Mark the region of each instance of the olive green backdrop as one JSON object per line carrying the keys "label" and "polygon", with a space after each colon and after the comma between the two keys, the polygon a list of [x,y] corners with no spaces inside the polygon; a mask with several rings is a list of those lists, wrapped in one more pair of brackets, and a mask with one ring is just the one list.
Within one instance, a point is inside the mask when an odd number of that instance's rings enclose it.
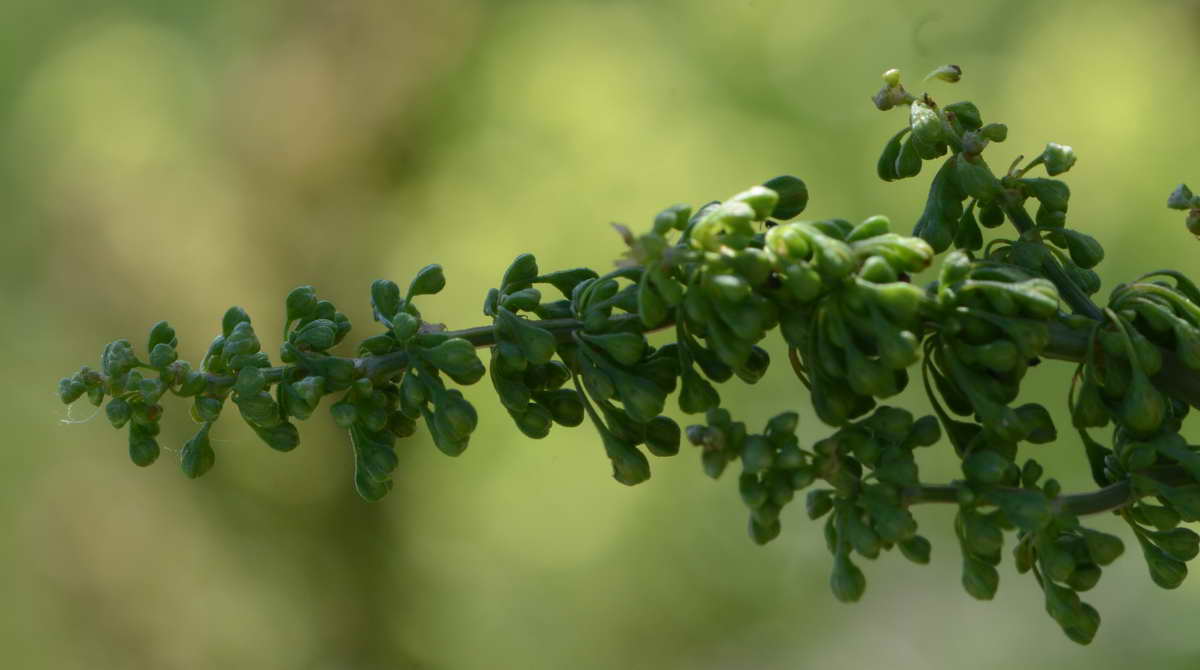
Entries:
{"label": "olive green backdrop", "polygon": [[[313,284],[356,322],[351,341],[373,332],[366,289],[375,277],[405,281],[426,262],[443,263],[450,286],[421,305],[427,316],[458,327],[481,324],[481,299],[516,253],[533,251],[545,268],[609,265],[622,249],[609,221],[644,228],[663,205],[721,198],[781,172],[799,175],[810,184],[812,217],[888,215],[904,230],[922,208],[928,176],[888,186],[873,174],[877,152],[905,119],[876,111],[869,102],[884,68],[900,67],[912,89],[927,70],[950,61],[965,68],[962,83],[928,85],[938,100],[974,99],[987,120],[1009,123],[1009,141],[991,149],[993,166],[1056,141],[1076,147],[1071,221],[1101,239],[1112,259],[1100,268],[1106,286],[1158,266],[1200,272],[1200,247],[1164,201],[1178,181],[1200,182],[1199,2],[731,2],[116,1],[6,0],[0,10],[0,289],[4,454],[0,486],[0,665],[11,668],[298,669],[452,668],[1037,668],[1200,667],[1200,581],[1167,593],[1153,586],[1134,551],[1117,563],[1090,597],[1105,619],[1094,645],[1078,648],[1045,615],[1036,583],[1005,566],[996,603],[978,603],[961,591],[949,508],[920,508],[917,518],[934,541],[934,563],[920,568],[891,553],[864,565],[869,591],[855,607],[835,603],[827,587],[829,560],[817,526],[796,505],[785,512],[783,536],[764,548],[751,544],[733,481],[706,479],[691,448],[654,464],[653,480],[632,490],[615,483],[593,432],[558,428],[540,443],[521,438],[484,383],[467,391],[483,416],[465,455],[448,460],[421,434],[403,443],[396,488],[381,504],[365,504],[353,494],[351,452],[323,411],[301,427],[305,442],[291,455],[269,451],[231,415],[213,431],[218,467],[198,482],[179,474],[177,448],[190,435],[185,402],[167,403],[160,462],[143,471],[127,462],[125,439],[84,401],[67,411],[56,401],[55,384],[119,336],[141,343],[154,320],[171,320],[186,358],[199,359],[230,303],[247,308],[266,344],[281,329],[283,296],[293,285]],[[780,410],[800,408],[805,441],[825,435],[773,343],[777,366],[755,389],[735,382],[723,393],[753,427]],[[1031,449],[1070,491],[1088,485],[1080,446],[1065,429],[1060,443]],[[1027,398],[1062,407],[1068,370],[1048,363],[1029,378]],[[923,453],[922,468],[945,481],[956,476],[941,447]],[[924,396],[909,391],[899,401],[925,412]]]}

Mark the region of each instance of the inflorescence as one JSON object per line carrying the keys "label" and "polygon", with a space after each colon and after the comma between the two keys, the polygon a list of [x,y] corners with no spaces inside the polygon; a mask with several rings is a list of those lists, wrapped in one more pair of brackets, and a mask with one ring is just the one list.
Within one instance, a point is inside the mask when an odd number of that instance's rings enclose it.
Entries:
{"label": "inflorescence", "polygon": [[[908,123],[887,141],[876,168],[883,181],[916,177],[930,161],[935,169],[926,205],[910,237],[892,231],[889,219],[799,221],[809,196],[803,180],[786,175],[695,210],[678,204],[660,212],[644,235],[617,227],[629,250],[610,273],[581,268],[544,273],[530,253],[516,257],[483,302],[490,325],[454,331],[424,319],[416,304],[446,285],[438,264],[420,269],[404,291],[387,279],[371,284],[371,303],[380,331],[360,342],[356,358],[330,353],[352,329],[348,318],[306,285],[286,297],[284,341],[274,366],[244,309],[232,307],[198,367],[178,358],[175,331],[164,321],[152,327],[143,359],[124,338],[105,346],[98,370],[86,366],[60,382],[60,399],[103,405],[114,428],[128,427],[130,459],[142,467],[156,462],[163,395],[188,397],[198,430],[179,454],[184,475],[199,478],[216,463],[209,432],[229,401],[268,447],[287,452],[300,444],[295,421],[308,419],[327,395],[334,422],[349,433],[355,457],[355,488],[365,500],[379,500],[393,487],[397,440],[412,436],[423,421],[437,448],[451,457],[463,454],[477,426],[477,411],[458,388],[488,378],[519,431],[534,439],[589,421],[599,434],[616,480],[631,486],[650,478],[650,458],[676,455],[683,440],[697,447],[703,471],[714,479],[739,461],[738,487],[753,541],[766,544],[780,533],[780,514],[804,490],[807,516],[825,519],[824,536],[833,558],[831,589],[839,601],[858,601],[867,582],[854,557],[873,559],[893,547],[914,563],[928,563],[931,549],[909,508],[925,502],[955,503],[964,590],[977,599],[993,598],[1007,530],[1016,532],[1011,554],[1020,573],[1030,572],[1045,595],[1046,610],[1072,640],[1087,644],[1097,631],[1101,615],[1079,597],[1125,549],[1121,538],[1083,525],[1080,517],[1108,511],[1128,522],[1157,586],[1179,587],[1200,550],[1200,535],[1179,524],[1200,520],[1200,447],[1187,444],[1179,431],[1191,407],[1200,407],[1200,290],[1180,272],[1155,271],[1115,287],[1103,307],[1095,302],[1104,250],[1093,237],[1066,226],[1070,191],[1058,178],[1077,160],[1071,147],[1051,143],[1029,163],[997,175],[982,157],[988,146],[1007,139],[1005,124],[986,123],[970,101],[944,105],[908,93],[892,69],[874,100],[878,109],[907,108]],[[777,329],[788,348],[790,365],[821,420],[837,430],[812,445],[799,442],[797,412],[783,411],[756,434],[724,407],[716,386],[735,377],[752,385],[764,376],[771,360],[759,343]],[[1078,365],[1066,395],[1076,439],[1061,437],[1045,406],[1018,401],[1027,369],[1047,357]],[[1021,446],[1052,443],[1078,448],[1099,489],[1069,496]],[[962,465],[962,478],[944,485],[922,481],[915,453],[942,443],[943,432]],[[880,402],[905,388],[918,375],[934,413],[922,417]],[[1187,228],[1200,236],[1200,199],[1181,184],[1168,206],[1188,211]],[[704,423],[682,428],[663,412],[672,392],[682,413],[703,415]],[[922,288],[909,280],[944,251],[937,280]],[[675,341],[654,348],[647,332],[673,331]],[[946,65],[930,77],[957,82],[962,70]],[[1008,220],[1017,236],[983,238]],[[1025,176],[1040,165],[1050,177]]]}

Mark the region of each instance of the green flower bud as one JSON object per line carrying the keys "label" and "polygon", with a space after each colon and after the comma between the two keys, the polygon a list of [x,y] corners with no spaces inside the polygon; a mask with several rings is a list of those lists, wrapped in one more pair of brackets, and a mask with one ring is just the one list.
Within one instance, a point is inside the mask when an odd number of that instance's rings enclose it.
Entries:
{"label": "green flower bud", "polygon": [[181,469],[186,476],[193,479],[202,475],[211,469],[215,462],[215,453],[210,444],[209,437],[210,423],[205,423],[200,429],[197,434],[185,443],[181,453]]}
{"label": "green flower bud", "polygon": [[994,228],[998,227],[1004,223],[1005,216],[1001,207],[997,202],[990,202],[981,205],[979,217],[979,223],[986,228]]}
{"label": "green flower bud", "polygon": [[1139,367],[1134,367],[1129,386],[1120,405],[1119,414],[1122,424],[1139,434],[1150,434],[1156,432],[1162,424],[1166,411],[1166,400],[1162,394],[1149,380]]}
{"label": "green flower bud", "polygon": [[540,392],[536,394],[537,401],[549,409],[555,422],[567,427],[572,427],[580,425],[584,418],[584,407],[578,393],[572,389],[558,389],[552,391]]}
{"label": "green flower bud", "polygon": [[743,472],[739,478],[739,493],[744,504],[751,509],[755,509],[764,505],[768,501],[769,495],[768,487],[754,474]]}
{"label": "green flower bud", "polygon": [[680,378],[681,386],[679,397],[679,407],[685,414],[698,414],[720,405],[720,397],[715,388],[706,380],[689,367],[683,371]]}
{"label": "green flower bud", "polygon": [[416,425],[415,420],[398,411],[389,413],[387,430],[398,438],[406,438],[412,436],[416,430]]}
{"label": "green flower bud", "polygon": [[664,235],[672,229],[681,230],[685,229],[689,218],[691,214],[691,207],[681,204],[677,204],[669,207],[657,214],[653,223],[653,230],[656,235]]}
{"label": "green flower bud", "polygon": [[1043,153],[1044,164],[1049,175],[1054,176],[1068,171],[1076,162],[1076,157],[1072,147],[1053,143],[1048,143]]}
{"label": "green flower bud", "polygon": [[1043,444],[1052,443],[1057,440],[1057,432],[1050,414],[1046,408],[1039,404],[1031,403],[1015,408],[1022,422],[1031,430],[1024,439],[1034,444]]}
{"label": "green flower bud", "polygon": [[422,354],[429,362],[452,378],[456,383],[468,385],[478,382],[486,372],[484,365],[479,359],[473,345],[465,339],[459,338],[452,338],[430,349],[425,349]]}
{"label": "green flower bud", "polygon": [[966,593],[979,600],[992,600],[998,587],[999,575],[996,569],[992,566],[970,557],[964,555],[962,575],[962,584]]}
{"label": "green flower bud", "polygon": [[914,425],[912,414],[906,410],[899,408],[887,406],[880,406],[865,423],[880,437],[891,442],[900,442],[909,434]]}
{"label": "green flower bud", "polygon": [[766,439],[758,435],[748,436],[743,446],[741,455],[744,471],[753,474],[766,471],[774,464],[775,447]]}
{"label": "green flower bud", "polygon": [[967,131],[978,131],[982,126],[982,121],[980,113],[977,107],[974,103],[967,101],[963,101],[950,104],[945,106],[944,111],[948,116],[952,114],[960,127]]}
{"label": "green flower bud", "polygon": [[153,351],[158,344],[166,344],[172,349],[176,347],[178,343],[174,329],[165,321],[160,321],[153,326],[150,332],[148,340],[147,349]]}
{"label": "green flower bud", "polygon": [[749,355],[743,364],[735,369],[735,372],[740,379],[748,384],[755,384],[764,376],[769,366],[770,362],[769,354],[763,349],[756,346],[751,346]]}
{"label": "green flower bud", "polygon": [[314,408],[318,405],[320,400],[324,393],[325,378],[319,376],[308,376],[292,385],[298,395],[310,408]]}
{"label": "green flower bud", "polygon": [[812,266],[805,264],[789,264],[784,268],[782,278],[786,289],[796,300],[806,303],[816,299],[822,290],[823,284],[821,276]]}
{"label": "green flower bud", "polygon": [[143,403],[148,406],[154,406],[167,389],[166,385],[159,379],[142,379],[136,388],[141,395]]}
{"label": "green flower bud", "polygon": [[378,279],[373,282],[370,289],[372,306],[375,319],[385,324],[390,324],[401,308],[401,302],[399,288],[393,281],[382,279]]}
{"label": "green flower bud", "polygon": [[[595,280],[598,276],[596,272],[587,268],[576,268],[549,273],[538,278],[539,281],[551,284],[566,297],[570,297],[577,286],[587,280]],[[686,226],[688,208],[681,205],[676,205],[684,209],[680,210],[683,221],[683,225]],[[666,211],[676,211],[673,207]]]}
{"label": "green flower bud", "polygon": [[914,101],[910,107],[910,126],[915,140],[926,144],[933,145],[944,141],[943,136],[944,132],[936,111],[920,101]]}
{"label": "green flower bud", "polygon": [[958,220],[962,213],[962,201],[965,196],[958,185],[955,173],[955,156],[945,161],[933,179],[925,208],[914,229],[914,234],[927,242],[935,252],[940,253],[948,248],[953,240]]}
{"label": "green flower bud", "polygon": [[817,489],[809,492],[806,497],[806,513],[810,519],[815,520],[827,514],[833,507],[833,491],[826,489]]}
{"label": "green flower bud", "polygon": [[953,244],[956,248],[977,251],[983,248],[982,234],[971,207],[964,211],[958,222]]}
{"label": "green flower bud", "polygon": [[846,517],[845,526],[847,538],[856,552],[865,557],[873,559],[877,557],[881,548],[881,542],[878,534],[858,519],[855,513],[848,513]]}
{"label": "green flower bud", "polygon": [[344,400],[336,403],[330,406],[330,411],[337,426],[343,429],[350,429],[357,420],[357,410],[353,403]]}
{"label": "green flower bud", "polygon": [[120,429],[130,420],[132,413],[129,403],[120,398],[112,398],[105,408],[107,417],[114,428]]}
{"label": "green flower bud", "polygon": [[[546,363],[553,357],[557,344],[553,334],[514,314],[510,311],[502,307],[497,311],[497,326],[501,334],[507,335],[511,334],[528,363],[538,365]],[[503,352],[508,355],[507,351]]]}
{"label": "green flower bud", "polygon": [[323,351],[333,346],[337,330],[336,326],[332,321],[324,319],[317,319],[307,323],[288,338],[302,350],[311,351]]}
{"label": "green flower bud", "polygon": [[1071,577],[1076,567],[1075,557],[1062,536],[1052,540],[1042,535],[1037,542],[1038,559],[1045,577],[1058,582],[1067,582]]}
{"label": "green flower bud", "polygon": [[274,450],[284,452],[293,450],[300,442],[299,432],[295,425],[285,420],[271,426],[263,426],[251,424],[251,427],[261,440]]}
{"label": "green flower bud", "polygon": [[1143,502],[1135,505],[1132,508],[1134,518],[1140,523],[1152,526],[1159,530],[1168,530],[1179,525],[1181,519],[1179,514],[1173,508],[1150,505]]}
{"label": "green flower bud", "polygon": [[437,405],[435,409],[434,418],[440,431],[454,442],[464,442],[474,431],[478,422],[478,416],[473,406],[459,395],[456,397],[451,391],[448,400]]}
{"label": "green flower bud", "polygon": [[635,446],[619,439],[607,430],[601,430],[605,450],[612,464],[614,479],[623,484],[630,486],[646,481],[650,476],[650,469],[648,459]]}
{"label": "green flower bud", "polygon": [[[815,470],[811,467],[805,466],[796,469],[791,472],[789,484],[794,491],[803,490],[812,484],[816,478]],[[781,451],[780,459],[786,458],[786,454],[791,450],[791,446]],[[796,449],[798,453],[798,446]]]}
{"label": "green flower bud", "polygon": [[581,333],[581,338],[586,342],[601,349],[620,365],[627,366],[633,365],[641,359],[645,351],[646,343],[643,335],[633,333],[624,332],[600,335]]}
{"label": "green flower bud", "polygon": [[781,531],[781,524],[778,519],[772,520],[762,524],[751,515],[748,528],[751,538],[754,543],[761,546],[778,537]]}
{"label": "green flower bud", "polygon": [[1104,249],[1095,238],[1075,230],[1069,229],[1064,229],[1058,232],[1063,235],[1072,260],[1079,267],[1089,269],[1098,264],[1104,257]]}
{"label": "green flower bud", "polygon": [[1069,187],[1063,182],[1058,180],[1039,178],[1027,178],[1018,180],[1030,195],[1038,200],[1047,208],[1054,211],[1066,212],[1068,208],[1070,193]]}
{"label": "green flower bud", "polygon": [[220,413],[224,403],[221,399],[209,396],[197,396],[193,402],[192,413],[193,418],[197,421],[206,423],[216,421]]}
{"label": "green flower bud", "polygon": [[680,445],[681,431],[677,423],[668,417],[659,415],[646,424],[645,433],[645,444],[650,453],[659,457],[673,456],[678,453]]}
{"label": "green flower bud", "polygon": [[1099,625],[1099,614],[1090,605],[1081,602],[1074,591],[1049,582],[1043,582],[1043,588],[1046,598],[1046,610],[1060,625],[1069,638],[1081,644],[1087,644],[1092,640]]}
{"label": "green flower bud", "polygon": [[263,390],[266,385],[266,380],[259,368],[253,367],[246,367],[241,370],[238,375],[235,383],[233,389],[238,395],[253,395]]}
{"label": "green flower bud", "polygon": [[638,313],[643,325],[649,328],[653,328],[665,321],[668,315],[668,307],[666,303],[651,286],[649,280],[650,272],[644,273],[639,286],[638,297]]}
{"label": "green flower bud", "polygon": [[71,404],[79,398],[88,390],[86,385],[77,377],[69,378],[64,378],[60,380],[58,392],[61,401],[65,404]]}
{"label": "green flower bud", "polygon": [[260,344],[249,321],[239,321],[232,328],[230,334],[225,337],[221,355],[227,366],[236,355],[248,355],[256,353],[260,350]]}
{"label": "green flower bud", "polygon": [[889,283],[899,281],[899,275],[891,265],[881,256],[872,256],[867,258],[859,272],[859,277],[867,281],[875,283]]}
{"label": "green flower bud", "polygon": [[398,342],[402,344],[407,342],[418,332],[420,325],[420,320],[407,313],[401,312],[392,321],[392,333]]}
{"label": "green flower bud", "polygon": [[962,468],[969,480],[985,485],[997,485],[1003,483],[1009,468],[1013,463],[995,451],[981,449],[977,449],[964,459]]}
{"label": "green flower bud", "polygon": [[614,370],[611,375],[617,396],[625,410],[636,423],[647,423],[661,413],[665,404],[666,394],[659,386],[652,381],[638,376],[620,373]]}
{"label": "green flower bud", "polygon": [[112,342],[106,346],[101,359],[101,370],[110,377],[119,377],[137,366],[138,362],[129,341],[125,339],[120,339]]}
{"label": "green flower bud", "polygon": [[1183,562],[1170,557],[1166,552],[1147,541],[1142,540],[1141,543],[1144,556],[1153,582],[1164,589],[1174,589],[1181,585],[1186,578],[1188,573],[1187,565]]}
{"label": "green flower bud", "polygon": [[[921,171],[923,164],[922,157],[917,148],[917,143],[911,135],[901,143],[900,148],[895,157],[892,169],[896,179],[902,179],[916,176]],[[906,127],[905,131],[910,130]]]}
{"label": "green flower bud", "polygon": [[1180,184],[1170,195],[1167,202],[1167,207],[1172,209],[1181,210],[1186,210],[1191,209],[1197,206],[1197,202],[1195,196],[1186,184]]}
{"label": "green flower bud", "polygon": [[907,450],[916,447],[932,446],[941,439],[941,428],[937,418],[931,415],[921,417],[914,422],[911,431],[905,439],[903,445]]}
{"label": "green flower bud", "polygon": [[766,428],[766,432],[773,437],[793,435],[797,428],[799,420],[798,412],[788,411],[773,416],[768,422]]}
{"label": "green flower bud", "polygon": [[857,602],[865,591],[866,583],[865,577],[861,570],[843,554],[838,554],[834,560],[834,566],[830,582],[832,592],[839,601],[846,603]]}
{"label": "green flower bud", "polygon": [[139,467],[146,467],[152,464],[159,457],[160,449],[153,432],[136,424],[131,424],[129,435],[129,455],[132,462]]}
{"label": "green flower bud", "polygon": [[244,309],[237,306],[232,306],[225,313],[222,320],[222,335],[228,339],[240,323],[250,324],[250,318]]}
{"label": "green flower bud", "polygon": [[[803,453],[794,439],[781,446],[775,460],[775,467],[785,470],[792,470],[803,467],[805,462]],[[794,488],[805,488],[802,486]],[[799,481],[804,481],[802,477]]]}
{"label": "green flower bud", "polygon": [[809,195],[806,184],[799,178],[788,175],[782,175],[764,182],[763,186],[777,194],[778,198],[769,214],[771,218],[782,220],[789,220],[799,215],[806,207]]}
{"label": "green flower bud", "polygon": [[1200,536],[1190,529],[1182,527],[1178,527],[1167,531],[1142,531],[1143,534],[1151,540],[1170,557],[1181,562],[1188,562],[1200,554]]}
{"label": "green flower bud", "polygon": [[980,130],[981,135],[990,141],[997,142],[1003,142],[1007,137],[1007,126],[1002,123],[990,123],[983,126]]}
{"label": "green flower bud", "polygon": [[312,286],[299,286],[292,290],[285,299],[286,319],[288,324],[296,320],[304,319],[310,316],[315,310],[318,302],[315,291]]}
{"label": "green flower bud", "polygon": [[851,230],[846,239],[847,242],[854,242],[889,233],[890,221],[887,217],[880,215],[876,215],[868,218]]}
{"label": "green flower bud", "polygon": [[315,408],[307,403],[298,393],[294,384],[282,381],[279,385],[277,398],[281,409],[281,413],[284,418],[294,417],[300,420],[307,420],[312,414]]}
{"label": "green flower bud", "polygon": [[176,350],[169,344],[161,342],[154,346],[150,353],[149,360],[150,365],[156,369],[163,370],[173,363],[177,358]]}
{"label": "green flower bud", "polygon": [[406,298],[406,302],[416,296],[437,294],[445,287],[446,283],[442,267],[437,264],[430,264],[419,270],[410,284]]}
{"label": "green flower bud", "polygon": [[531,439],[542,439],[548,435],[553,424],[553,417],[550,411],[545,407],[536,403],[529,403],[524,413],[509,412],[520,431]]}
{"label": "green flower bud", "polygon": [[779,194],[769,187],[756,185],[745,191],[732,196],[729,200],[733,202],[741,202],[750,206],[754,213],[754,220],[763,220],[771,216],[779,201]]}
{"label": "green flower bud", "polygon": [[[877,175],[884,181],[893,181],[900,178],[896,163],[902,148],[902,140],[910,129],[906,127],[891,137],[886,144],[877,163]],[[917,166],[918,172],[920,167],[919,156]]]}
{"label": "green flower bud", "polygon": [[234,399],[244,420],[253,427],[269,427],[279,424],[282,419],[279,408],[272,395],[264,390],[257,393],[242,395],[235,395]]}
{"label": "green flower bud", "polygon": [[502,279],[500,289],[502,293],[510,293],[528,286],[539,274],[535,257],[531,254],[526,253],[518,256],[506,270]]}
{"label": "green flower bud", "polygon": [[931,543],[924,537],[919,535],[915,535],[907,539],[898,542],[897,545],[905,557],[912,562],[917,564],[924,565],[929,563],[931,551]]}
{"label": "green flower bud", "polygon": [[504,296],[499,303],[505,308],[512,312],[522,311],[535,311],[539,304],[541,299],[541,292],[537,289],[532,287],[528,287]]}
{"label": "green flower bud", "polygon": [[352,440],[355,450],[356,470],[363,473],[371,480],[377,482],[389,482],[398,462],[393,446],[393,441],[389,435],[360,428],[356,428],[352,433]]}

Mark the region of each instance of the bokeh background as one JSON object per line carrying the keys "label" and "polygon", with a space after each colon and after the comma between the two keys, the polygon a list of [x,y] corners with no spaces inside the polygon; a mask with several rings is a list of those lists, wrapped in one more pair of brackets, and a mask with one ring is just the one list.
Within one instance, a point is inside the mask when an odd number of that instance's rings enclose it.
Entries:
{"label": "bokeh background", "polygon": [[[322,412],[302,427],[305,443],[291,455],[274,454],[229,416],[215,431],[218,466],[200,481],[180,476],[177,450],[190,433],[185,402],[167,403],[163,457],[147,471],[129,465],[124,438],[84,401],[67,412],[55,397],[55,384],[119,336],[142,342],[151,323],[166,318],[178,328],[183,355],[197,361],[230,303],[247,307],[265,341],[281,329],[283,297],[292,286],[311,283],[355,320],[353,339],[373,332],[366,287],[379,276],[404,282],[424,263],[442,262],[451,283],[422,309],[455,328],[482,323],[481,300],[514,255],[531,250],[546,268],[609,265],[622,249],[609,221],[644,228],[661,206],[704,202],[786,172],[808,180],[813,217],[889,215],[903,228],[918,216],[929,176],[886,186],[873,176],[876,155],[903,115],[878,113],[868,101],[886,67],[901,67],[911,88],[928,69],[952,61],[967,72],[961,84],[929,84],[938,100],[973,99],[988,120],[1010,124],[1009,140],[989,150],[993,166],[1054,141],[1076,147],[1071,219],[1103,242],[1111,256],[1100,272],[1107,286],[1153,267],[1200,271],[1200,246],[1163,204],[1178,181],[1200,182],[1197,127],[1200,2],[902,2],[758,0],[719,2],[356,1],[5,0],[0,8],[0,256],[1,351],[6,352],[0,401],[6,446],[0,482],[0,665],[11,668],[860,668],[1161,668],[1200,668],[1199,581],[1167,593],[1153,586],[1133,546],[1089,597],[1105,616],[1100,635],[1087,649],[1071,644],[1044,613],[1037,585],[1006,564],[995,603],[976,603],[961,590],[949,508],[920,508],[918,518],[934,542],[934,563],[920,568],[891,553],[865,566],[869,592],[856,607],[833,601],[820,528],[789,507],[782,537],[765,548],[750,543],[734,481],[705,479],[693,451],[655,462],[653,481],[632,490],[615,483],[593,432],[558,428],[543,442],[520,438],[485,383],[468,391],[482,413],[480,430],[461,459],[446,459],[423,434],[402,444],[396,489],[381,504],[365,504],[353,494],[349,446]],[[753,427],[785,408],[801,408],[805,440],[823,436],[798,383],[780,366],[754,389],[734,383],[723,393]],[[1079,446],[1064,429],[1061,443],[1036,448],[1038,458],[1072,490],[1088,486]],[[1063,405],[1066,366],[1045,365],[1028,382],[1029,399]],[[956,476],[943,447],[922,454],[930,479]],[[898,401],[925,412],[925,398],[913,391]]]}

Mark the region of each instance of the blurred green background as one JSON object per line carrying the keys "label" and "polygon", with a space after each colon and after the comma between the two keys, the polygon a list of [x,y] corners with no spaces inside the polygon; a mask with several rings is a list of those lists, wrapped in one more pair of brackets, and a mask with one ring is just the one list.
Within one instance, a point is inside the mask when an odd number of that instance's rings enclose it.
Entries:
{"label": "blurred green background", "polygon": [[[1197,272],[1200,249],[1164,200],[1178,181],[1200,182],[1197,127],[1200,2],[717,2],[319,1],[5,0],[0,11],[0,188],[5,210],[0,303],[12,322],[0,332],[9,382],[0,387],[8,447],[0,484],[0,665],[12,668],[860,668],[1035,668],[1200,668],[1197,579],[1170,593],[1153,586],[1133,546],[1088,598],[1105,616],[1099,636],[1088,649],[1071,644],[1044,613],[1037,585],[1005,564],[996,603],[978,603],[961,591],[949,508],[921,508],[916,516],[934,541],[933,565],[919,568],[890,553],[867,565],[868,592],[857,606],[838,605],[827,590],[829,560],[817,525],[789,507],[782,537],[765,548],[750,543],[734,481],[705,479],[693,451],[655,462],[653,481],[630,490],[615,483],[592,431],[557,429],[541,443],[521,439],[485,383],[468,391],[482,413],[480,430],[461,459],[446,459],[423,435],[403,443],[396,488],[382,504],[365,504],[353,492],[348,444],[322,413],[302,428],[305,443],[291,455],[274,454],[229,416],[216,430],[217,469],[198,482],[183,479],[173,450],[144,472],[129,464],[124,440],[84,401],[67,412],[56,400],[54,384],[120,336],[141,342],[154,320],[171,320],[187,358],[198,360],[230,303],[247,307],[266,342],[281,329],[282,298],[293,285],[313,284],[358,324],[351,341],[373,332],[366,287],[379,276],[404,282],[426,262],[443,263],[450,286],[422,309],[455,328],[481,324],[481,299],[515,254],[531,250],[546,268],[608,265],[622,250],[610,220],[642,229],[663,205],[721,198],[780,173],[800,174],[811,186],[811,217],[889,215],[904,229],[920,213],[929,176],[885,186],[873,175],[877,151],[905,119],[876,111],[868,101],[886,67],[901,67],[911,88],[926,71],[949,61],[965,68],[962,83],[928,85],[937,100],[974,99],[987,120],[1009,123],[1009,140],[988,153],[994,167],[1055,141],[1076,147],[1071,218],[1110,250],[1101,274],[1107,286],[1159,266]],[[801,408],[806,441],[823,436],[798,383],[779,364],[756,389],[735,383],[722,392],[754,428],[784,409]],[[1071,491],[1088,485],[1079,446],[1064,429],[1062,442],[1034,450]],[[1028,399],[1063,405],[1067,366],[1045,364],[1028,380]],[[176,450],[190,434],[185,401],[167,404],[162,444]],[[956,476],[941,447],[923,453],[930,479]],[[923,395],[908,392],[898,402],[926,412]]]}

